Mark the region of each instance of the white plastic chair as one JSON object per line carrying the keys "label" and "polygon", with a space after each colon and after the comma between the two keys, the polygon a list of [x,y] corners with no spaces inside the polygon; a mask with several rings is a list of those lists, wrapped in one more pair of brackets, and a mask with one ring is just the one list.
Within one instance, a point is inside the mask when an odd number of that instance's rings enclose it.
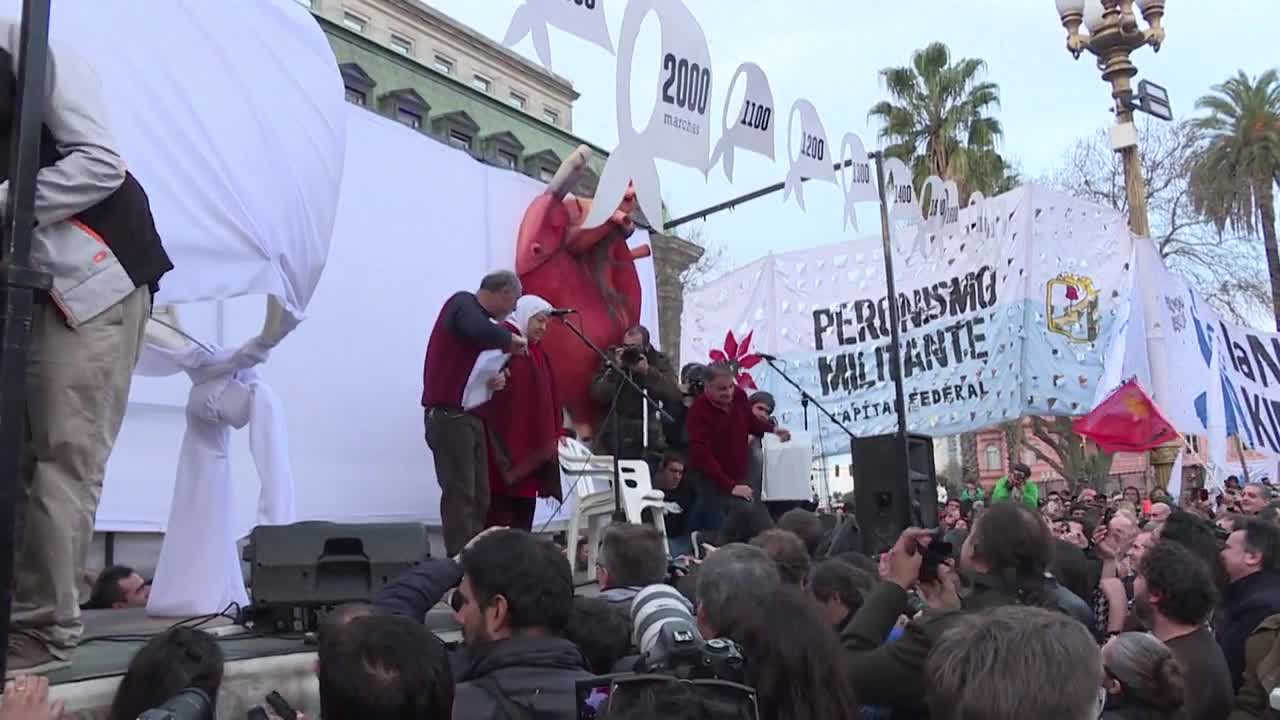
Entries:
{"label": "white plastic chair", "polygon": [[[587,528],[589,553],[588,566],[593,569],[597,562],[600,541],[605,527],[610,523],[614,508],[612,456],[592,455],[589,449],[577,440],[562,439],[559,458],[563,478],[574,490],[565,500],[570,504],[570,518],[567,534],[568,558],[572,568],[576,559],[582,528]],[[647,464],[642,461],[621,461],[618,466],[622,479],[623,509],[628,522],[639,524],[644,522],[644,510],[649,509],[653,525],[666,537],[664,517],[664,493],[653,489]]]}

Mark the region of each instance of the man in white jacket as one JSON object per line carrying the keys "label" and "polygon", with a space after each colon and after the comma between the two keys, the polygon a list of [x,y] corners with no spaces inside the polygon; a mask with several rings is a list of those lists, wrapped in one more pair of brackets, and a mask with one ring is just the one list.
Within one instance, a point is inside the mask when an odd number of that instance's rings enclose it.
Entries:
{"label": "man in white jacket", "polygon": [[[32,264],[53,276],[53,290],[36,296],[26,383],[27,419],[23,477],[17,490],[15,587],[7,659],[9,673],[40,673],[67,666],[83,632],[79,607],[79,590],[108,459],[122,423],[132,376],[158,281],[172,266],[157,233],[145,191],[126,169],[107,125],[98,78],[83,60],[55,45],[50,50],[34,209],[37,225],[32,241]],[[10,137],[16,105],[19,26],[0,22],[0,137]],[[0,143],[0,208],[6,207],[10,161],[9,143]]]}

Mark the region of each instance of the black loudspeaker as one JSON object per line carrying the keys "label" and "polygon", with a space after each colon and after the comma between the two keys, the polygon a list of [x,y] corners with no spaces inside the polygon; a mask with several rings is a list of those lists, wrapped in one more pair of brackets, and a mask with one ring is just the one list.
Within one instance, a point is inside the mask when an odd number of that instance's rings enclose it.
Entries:
{"label": "black loudspeaker", "polygon": [[373,524],[344,524],[311,521],[282,526],[260,526],[253,529],[242,557],[250,566],[251,607],[245,611],[261,631],[293,632],[314,631],[328,610],[346,603],[368,600],[391,581],[431,557],[427,526],[414,523]]}
{"label": "black loudspeaker", "polygon": [[932,527],[937,525],[937,494],[932,439],[924,436],[908,435],[906,450],[897,434],[855,439],[852,447],[856,519],[860,528],[863,551],[869,555],[884,551],[895,543],[902,530],[909,526]]}

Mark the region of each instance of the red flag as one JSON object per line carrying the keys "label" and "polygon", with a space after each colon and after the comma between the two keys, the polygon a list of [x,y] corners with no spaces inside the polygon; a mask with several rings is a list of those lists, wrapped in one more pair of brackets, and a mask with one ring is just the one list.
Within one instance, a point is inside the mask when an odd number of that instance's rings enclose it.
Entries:
{"label": "red flag", "polygon": [[1087,415],[1075,421],[1073,425],[1076,432],[1093,441],[1105,452],[1142,452],[1178,439],[1180,435],[1135,380],[1130,379]]}

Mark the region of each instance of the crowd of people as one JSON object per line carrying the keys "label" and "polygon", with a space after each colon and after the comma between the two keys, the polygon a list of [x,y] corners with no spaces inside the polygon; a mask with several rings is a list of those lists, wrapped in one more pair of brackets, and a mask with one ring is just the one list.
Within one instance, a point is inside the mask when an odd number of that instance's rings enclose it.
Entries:
{"label": "crowd of people", "polygon": [[[1208,503],[1178,507],[1157,491],[1129,488],[1111,497],[1087,487],[1071,496],[1048,491],[1029,502],[1030,479],[1012,476],[987,492],[973,486],[940,508],[937,529],[905,529],[893,547],[865,554],[853,515],[824,516],[796,508],[774,519],[766,507],[740,499],[731,506],[719,532],[705,536],[703,560],[672,556],[663,534],[652,526],[616,523],[605,530],[594,571],[599,594],[579,594],[562,548],[550,538],[511,528],[489,528],[468,541],[455,557],[428,560],[363,603],[341,607],[326,619],[318,637],[320,710],[327,720],[395,718],[582,718],[581,681],[603,676],[610,691],[595,717],[712,720],[736,716],[717,701],[739,692],[758,717],[773,720],[1025,718],[1227,720],[1270,717],[1270,693],[1280,680],[1280,535],[1269,485],[1253,483],[1228,491],[1220,513]],[[217,642],[197,630],[176,628],[151,640],[135,658],[113,703],[111,720],[128,720],[190,686],[216,698],[223,662]],[[632,618],[633,605],[656,584],[673,588],[700,638],[730,640],[745,659],[735,677],[651,672],[652,652]],[[438,602],[451,606],[462,628],[462,644],[450,648],[425,629],[424,617]],[[116,572],[114,602],[127,602],[134,575]]]}

